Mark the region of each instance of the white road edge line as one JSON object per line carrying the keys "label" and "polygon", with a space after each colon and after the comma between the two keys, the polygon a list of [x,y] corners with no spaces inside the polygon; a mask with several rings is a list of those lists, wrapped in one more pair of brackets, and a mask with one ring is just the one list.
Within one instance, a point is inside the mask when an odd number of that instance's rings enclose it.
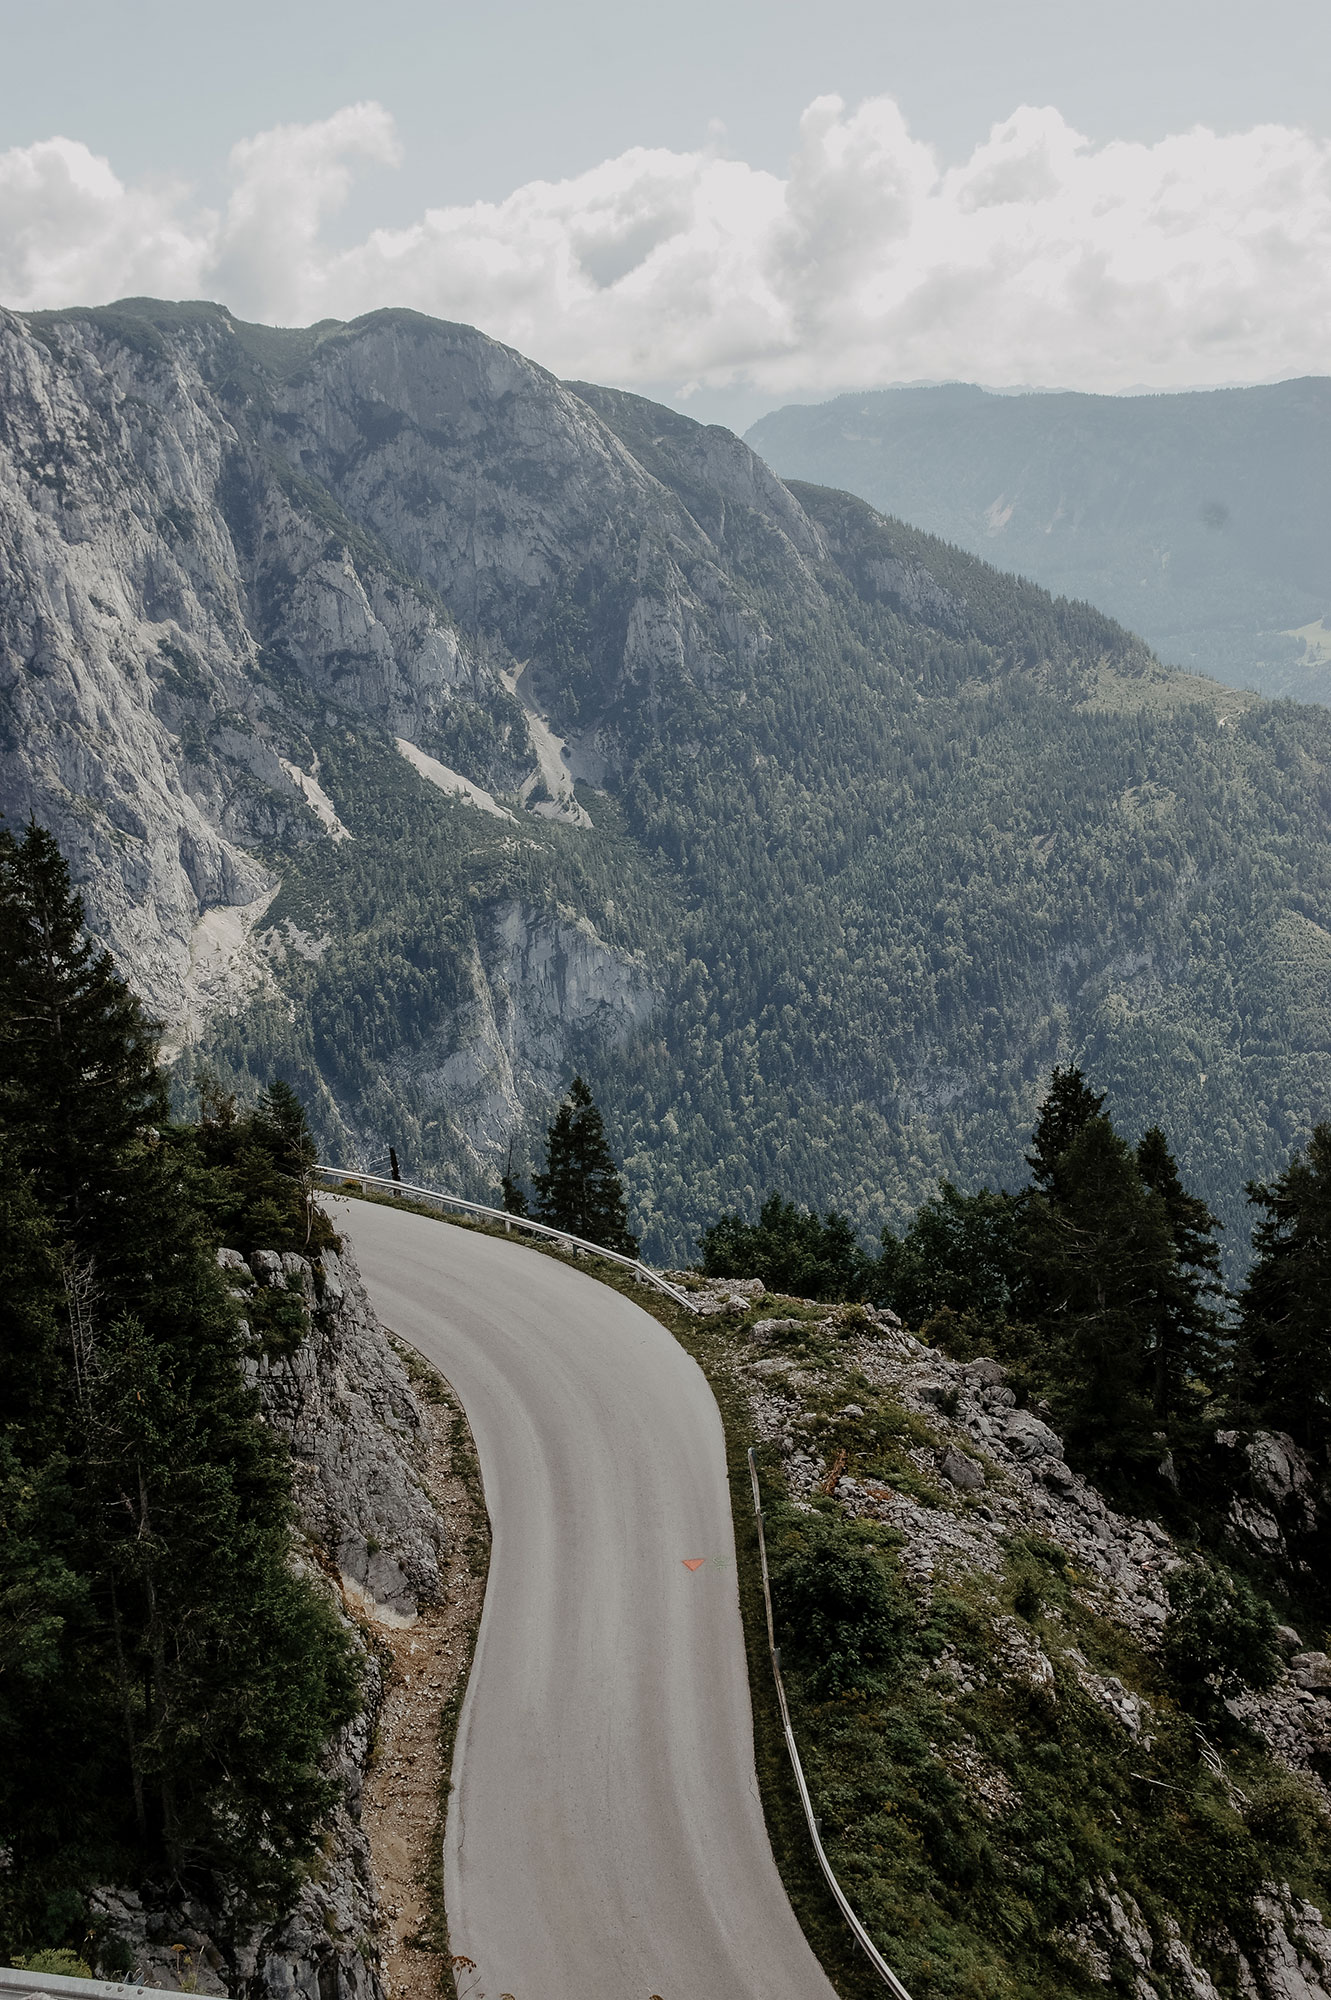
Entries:
{"label": "white road edge line", "polygon": [[822,1872],[855,1938],[896,2000],[911,2000],[911,1996],[878,1951],[839,1884],[824,1850],[791,1722],[780,1665],[779,1649],[776,1644],[773,1609],[765,1544],[764,1521],[754,1450],[750,1447],[747,1455],[752,1484],[771,1661],[786,1743],[814,1849]]}

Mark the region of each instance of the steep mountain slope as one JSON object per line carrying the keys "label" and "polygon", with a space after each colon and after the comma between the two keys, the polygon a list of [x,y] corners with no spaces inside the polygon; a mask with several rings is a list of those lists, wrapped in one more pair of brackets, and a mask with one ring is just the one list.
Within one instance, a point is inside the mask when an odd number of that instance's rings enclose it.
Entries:
{"label": "steep mountain slope", "polygon": [[1189,1176],[1240,1226],[1243,1179],[1277,1164],[1331,1095],[1331,875],[1325,843],[1331,716],[1261,702],[1161,668],[1142,644],[1086,606],[1056,601],[839,493],[782,485],[739,440],[618,392],[564,384],[472,330],[393,311],[296,332],[244,326],[216,306],[129,305],[0,320],[0,805],[55,829],[86,888],[91,919],[172,1029],[186,1076],[200,1059],[242,1081],[280,1070],[306,1091],[326,1148],[382,1162],[391,1141],[414,1173],[487,1189],[514,1133],[529,1140],[576,1063],[604,1103],[650,1254],[682,1253],[702,1221],[777,1184],[877,1228],[944,1172],[1013,1179],[1043,1070],[1075,1051],[1110,1088],[1123,1125],[1163,1118]]}
{"label": "steep mountain slope", "polygon": [[1146,636],[1162,657],[1237,685],[1324,702],[1331,696],[1331,476],[1331,380],[1311,378],[1265,387],[1166,395],[996,395],[962,384],[841,396],[827,404],[779,409],[753,425],[746,438],[782,475],[847,488],[879,507],[1069,596],[1084,597]]}

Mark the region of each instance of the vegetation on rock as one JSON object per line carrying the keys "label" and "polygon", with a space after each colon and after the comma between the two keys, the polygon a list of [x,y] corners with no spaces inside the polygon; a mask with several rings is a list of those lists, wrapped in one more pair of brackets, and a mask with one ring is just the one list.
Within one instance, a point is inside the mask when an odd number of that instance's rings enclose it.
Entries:
{"label": "vegetation on rock", "polygon": [[138,1003],[81,931],[81,906],[51,839],[34,826],[20,839],[0,831],[0,1286],[5,1300],[0,1352],[0,1816],[7,1853],[0,1879],[0,1951],[88,1945],[84,1892],[91,1882],[160,1878],[222,1885],[233,1906],[269,1906],[290,1894],[333,1796],[320,1759],[329,1736],[358,1706],[356,1655],[322,1596],[292,1568],[290,1468],[244,1379],[241,1327],[218,1266],[219,1220],[266,1231],[279,1211],[306,1228],[304,1195],[282,1173],[305,1148],[291,1101],[278,1092],[248,1124],[258,1148],[270,1142],[268,1183],[250,1161],[236,1175],[209,1165],[210,1139],[165,1122],[165,1087]]}

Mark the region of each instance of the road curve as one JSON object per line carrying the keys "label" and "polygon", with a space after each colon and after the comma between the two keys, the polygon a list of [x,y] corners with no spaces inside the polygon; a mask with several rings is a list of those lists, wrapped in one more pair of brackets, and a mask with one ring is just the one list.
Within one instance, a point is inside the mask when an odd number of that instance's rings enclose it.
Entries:
{"label": "road curve", "polygon": [[368,1203],[329,1203],[352,1245],[380,1318],[442,1370],[463,1402],[477,1443],[493,1530],[491,1568],[474,1663],[459,1725],[445,1844],[445,1890],[452,1950],[476,1960],[484,1992],[527,2000],[830,2000],[835,1993],[797,1925],[772,1859],[758,1794],[721,1419],[702,1372],[655,1319],[591,1277],[519,1245]]}

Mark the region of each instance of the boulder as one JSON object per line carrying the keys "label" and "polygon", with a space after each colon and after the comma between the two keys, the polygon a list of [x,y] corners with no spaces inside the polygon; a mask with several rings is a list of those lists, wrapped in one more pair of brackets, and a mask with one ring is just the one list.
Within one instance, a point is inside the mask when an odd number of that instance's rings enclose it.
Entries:
{"label": "boulder", "polygon": [[939,1463],[939,1471],[942,1477],[960,1491],[969,1492],[985,1488],[986,1477],[983,1469],[976,1461],[953,1446],[947,1449]]}
{"label": "boulder", "polygon": [[1006,1442],[1018,1457],[1029,1462],[1044,1459],[1061,1461],[1063,1457],[1063,1444],[1054,1431],[1031,1411],[1013,1408],[1002,1418],[1003,1434]]}

